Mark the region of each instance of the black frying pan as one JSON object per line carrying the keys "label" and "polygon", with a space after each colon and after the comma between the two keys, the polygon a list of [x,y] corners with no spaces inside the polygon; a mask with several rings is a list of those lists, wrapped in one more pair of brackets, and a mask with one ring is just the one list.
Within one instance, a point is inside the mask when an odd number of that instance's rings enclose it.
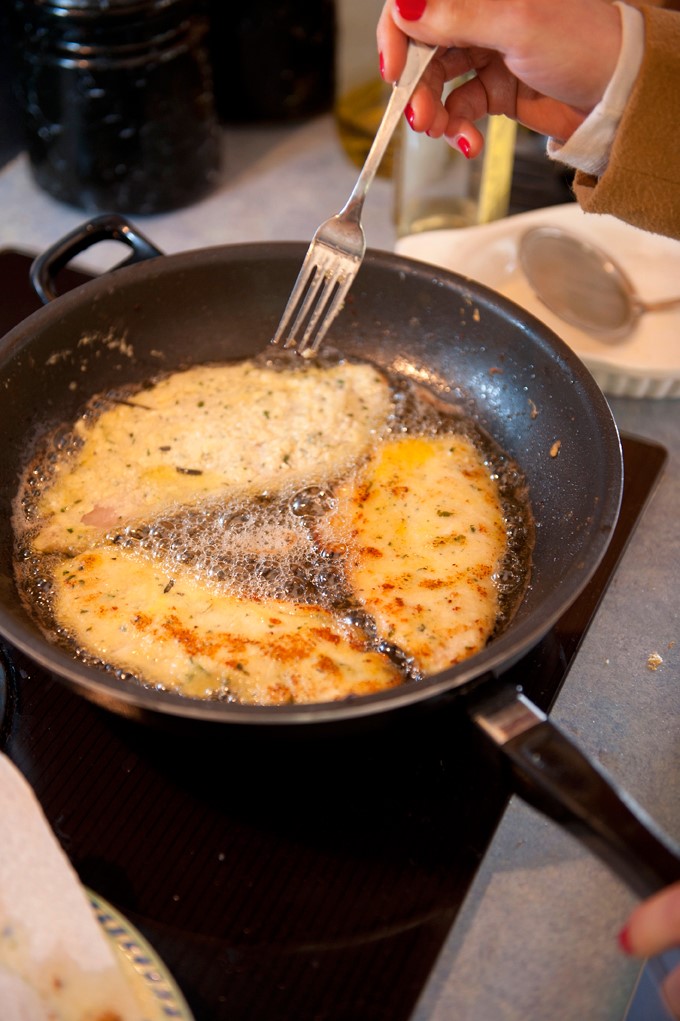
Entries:
{"label": "black frying pan", "polygon": [[196,701],[126,683],[78,661],[46,640],[19,601],[13,573],[10,507],[31,443],[41,427],[71,420],[93,393],[190,364],[251,356],[267,345],[306,251],[300,243],[239,245],[164,256],[119,217],[99,217],[63,240],[35,263],[33,277],[43,298],[53,298],[56,273],[79,252],[103,238],[122,240],[133,250],[129,263],[50,302],[5,337],[0,346],[0,387],[4,396],[0,450],[0,634],[90,700],[129,716],[269,727],[344,726],[383,714],[420,702],[436,708],[437,699],[462,696],[461,705],[509,759],[519,793],[581,837],[642,896],[680,878],[680,856],[667,839],[538,710],[502,679],[504,671],[539,641],[580,593],[603,557],[616,523],[622,490],[622,460],[618,434],[606,401],[580,360],[538,320],[480,284],[395,256],[369,251],[344,309],[326,343],[423,381],[443,398],[463,405],[521,466],[527,478],[537,528],[531,585],[510,627],[482,652],[454,669],[383,693],[333,704],[263,707]]}

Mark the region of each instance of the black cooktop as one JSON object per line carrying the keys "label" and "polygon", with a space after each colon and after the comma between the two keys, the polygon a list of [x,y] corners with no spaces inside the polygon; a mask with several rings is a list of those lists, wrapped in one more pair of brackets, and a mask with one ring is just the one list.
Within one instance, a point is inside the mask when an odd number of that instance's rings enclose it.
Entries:
{"label": "black cooktop", "polygon": [[[0,710],[5,702],[0,744],[31,782],[58,837],[84,882],[125,914],[150,941],[174,975],[198,1021],[407,1021],[505,808],[510,791],[493,752],[469,720],[458,697],[395,712],[355,726],[349,723],[332,730],[161,729],[126,720],[89,703],[14,650],[0,645]],[[666,454],[660,446],[624,436],[625,486],[622,513],[606,558],[588,588],[545,639],[506,675],[508,683],[521,685],[536,705],[549,710],[663,465]],[[27,283],[28,256],[5,251],[0,254],[0,334],[38,307]]]}

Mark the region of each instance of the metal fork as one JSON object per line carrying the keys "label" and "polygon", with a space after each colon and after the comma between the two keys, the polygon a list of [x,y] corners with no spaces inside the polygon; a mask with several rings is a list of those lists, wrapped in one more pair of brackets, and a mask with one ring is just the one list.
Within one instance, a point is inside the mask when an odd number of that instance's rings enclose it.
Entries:
{"label": "metal fork", "polygon": [[361,222],[361,214],[366,194],[398,123],[417,84],[437,49],[415,41],[410,41],[404,71],[393,89],[380,125],[351,195],[342,210],[320,225],[314,235],[280,322],[271,342],[277,344],[285,337],[284,348],[296,347],[299,353],[315,353],[340,310],[362,262],[366,248],[365,234]]}

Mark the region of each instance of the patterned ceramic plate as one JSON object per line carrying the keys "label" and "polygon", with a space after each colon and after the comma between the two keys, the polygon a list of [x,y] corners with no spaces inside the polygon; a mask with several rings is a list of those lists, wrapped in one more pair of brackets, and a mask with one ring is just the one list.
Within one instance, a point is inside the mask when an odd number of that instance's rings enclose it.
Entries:
{"label": "patterned ceramic plate", "polygon": [[97,919],[114,949],[121,958],[123,970],[132,984],[144,1010],[144,1019],[150,1021],[195,1021],[179,989],[162,962],[146,940],[121,914],[99,895],[88,889],[87,894]]}

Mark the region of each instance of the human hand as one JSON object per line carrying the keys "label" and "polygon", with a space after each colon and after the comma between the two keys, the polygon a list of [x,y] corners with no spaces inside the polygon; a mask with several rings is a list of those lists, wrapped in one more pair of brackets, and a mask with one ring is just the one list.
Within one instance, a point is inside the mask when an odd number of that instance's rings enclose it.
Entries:
{"label": "human hand", "polygon": [[[680,947],[680,881],[668,887],[646,900],[633,911],[619,936],[620,944],[625,953],[645,958],[656,955],[675,947]],[[674,1017],[680,1019],[680,965],[668,974],[663,983],[662,990],[667,1005]]]}
{"label": "human hand", "polygon": [[[503,114],[564,143],[599,102],[614,71],[621,46],[621,21],[618,9],[607,0],[573,0],[568,4],[557,4],[550,0],[386,0],[376,31],[382,72],[386,81],[396,81],[404,67],[408,36],[441,47],[413,95],[407,115],[413,128],[458,145],[470,157],[482,150],[483,137],[473,123],[487,114]],[[477,74],[442,101],[444,83],[473,70]]]}

